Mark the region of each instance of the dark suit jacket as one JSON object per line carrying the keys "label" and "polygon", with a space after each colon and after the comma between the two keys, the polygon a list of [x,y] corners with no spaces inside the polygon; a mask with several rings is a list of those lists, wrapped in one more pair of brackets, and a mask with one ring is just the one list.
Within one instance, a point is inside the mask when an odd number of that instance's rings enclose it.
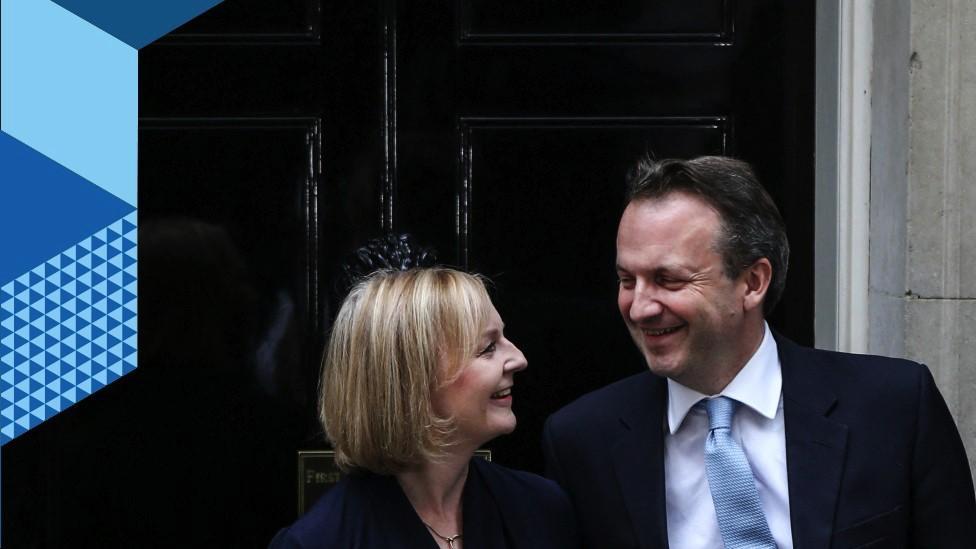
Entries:
{"label": "dark suit jacket", "polygon": [[[794,545],[797,549],[861,547],[976,547],[976,501],[965,451],[952,418],[926,366],[903,360],[821,351],[802,347],[776,336],[782,368],[790,514]],[[549,476],[565,487],[573,504],[586,548],[667,548],[664,466],[664,443],[667,391],[665,380],[646,372],[623,380],[581,398],[548,418],[543,438]]]}
{"label": "dark suit jacket", "polygon": [[[471,460],[462,498],[463,512],[463,545],[464,549],[577,548],[579,543],[569,501],[561,489],[551,481],[530,473],[513,470],[476,458]],[[271,549],[437,549],[436,544],[393,477],[364,473],[348,475],[321,498],[308,512],[289,528],[280,531],[271,542]]]}

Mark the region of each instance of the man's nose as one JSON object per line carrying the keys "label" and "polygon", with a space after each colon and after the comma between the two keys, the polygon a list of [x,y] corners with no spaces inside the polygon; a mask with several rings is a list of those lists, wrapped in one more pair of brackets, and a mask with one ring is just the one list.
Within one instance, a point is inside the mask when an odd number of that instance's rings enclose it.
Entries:
{"label": "man's nose", "polygon": [[652,318],[661,314],[664,310],[664,306],[660,300],[660,296],[655,288],[648,286],[642,286],[635,289],[634,298],[629,311],[630,319],[634,322],[638,322]]}

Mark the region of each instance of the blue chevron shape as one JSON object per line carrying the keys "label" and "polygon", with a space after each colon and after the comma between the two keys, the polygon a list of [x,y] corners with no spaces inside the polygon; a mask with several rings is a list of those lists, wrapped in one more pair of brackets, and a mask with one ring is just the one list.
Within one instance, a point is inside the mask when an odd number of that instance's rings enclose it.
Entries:
{"label": "blue chevron shape", "polygon": [[[0,264],[0,284],[7,282],[74,244],[92,232],[133,211],[132,206],[100,188],[5,133],[0,132],[0,177],[4,199],[0,201],[0,249],[4,250],[4,259]],[[44,279],[32,272],[31,283],[35,283]]]}
{"label": "blue chevron shape", "polygon": [[179,26],[223,1],[221,0],[149,0],[137,1],[117,0],[113,1],[107,0],[96,1],[88,0],[53,0],[59,5],[136,49],[142,48]]}

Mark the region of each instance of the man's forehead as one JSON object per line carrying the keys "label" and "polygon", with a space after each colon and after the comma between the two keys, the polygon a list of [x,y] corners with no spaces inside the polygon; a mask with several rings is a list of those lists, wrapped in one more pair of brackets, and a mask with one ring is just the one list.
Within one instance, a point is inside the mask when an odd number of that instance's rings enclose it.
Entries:
{"label": "man's forehead", "polygon": [[641,265],[646,268],[648,262],[653,263],[655,268],[669,266],[676,268],[688,268],[708,261],[715,252],[715,245],[720,223],[716,212],[699,198],[684,194],[680,196],[669,195],[669,200],[645,199],[631,203],[622,218],[617,236],[617,264],[625,270]]}
{"label": "man's forehead", "polygon": [[629,213],[643,215],[666,215],[676,211],[696,210],[706,215],[706,211],[718,218],[718,213],[708,201],[698,195],[682,191],[674,191],[660,196],[650,197],[639,197],[632,200],[625,209],[624,216]]}
{"label": "man's forehead", "polygon": [[719,229],[721,224],[717,212],[699,199],[692,197],[678,197],[674,199],[662,202],[645,200],[631,203],[624,212],[619,224],[617,238],[618,247],[622,244],[634,246],[661,245],[680,245],[685,240],[699,240],[703,238],[711,242]]}

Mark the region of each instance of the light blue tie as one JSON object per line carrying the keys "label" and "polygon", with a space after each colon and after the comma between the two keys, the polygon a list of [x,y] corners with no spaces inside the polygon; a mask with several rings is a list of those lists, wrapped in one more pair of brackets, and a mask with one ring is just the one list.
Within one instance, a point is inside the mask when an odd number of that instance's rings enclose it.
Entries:
{"label": "light blue tie", "polygon": [[719,529],[726,549],[755,548],[775,549],[776,545],[762,510],[752,471],[743,451],[731,435],[732,419],[739,405],[736,401],[723,396],[704,401],[709,420],[709,432],[706,438],[704,454],[705,467],[717,517]]}

